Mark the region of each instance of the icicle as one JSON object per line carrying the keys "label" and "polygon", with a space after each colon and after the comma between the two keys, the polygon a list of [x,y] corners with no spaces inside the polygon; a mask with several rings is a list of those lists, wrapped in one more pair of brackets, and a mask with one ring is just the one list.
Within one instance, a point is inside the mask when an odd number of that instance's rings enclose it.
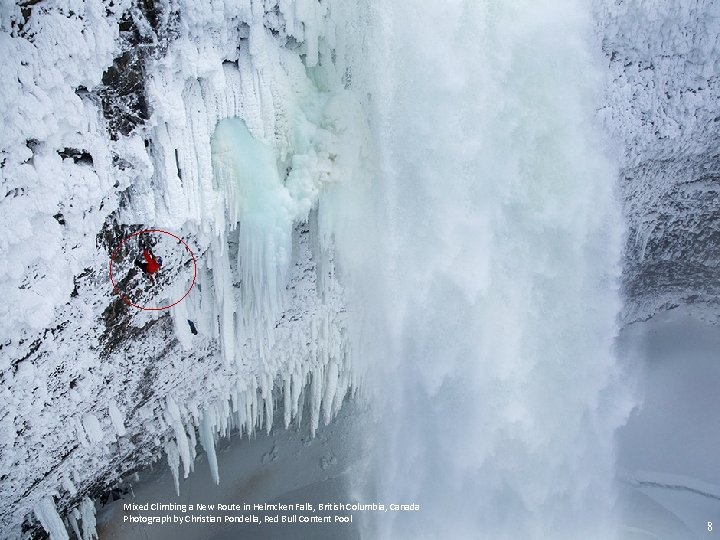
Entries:
{"label": "icicle", "polygon": [[304,401],[304,386],[300,391],[298,399],[297,420],[297,425],[300,426],[302,422],[304,405],[303,407]]}
{"label": "icicle", "polygon": [[186,404],[186,408],[187,408],[192,418],[194,423],[197,425],[200,419],[200,414],[197,401],[193,400]]}
{"label": "icicle", "polygon": [[35,505],[34,512],[38,520],[44,529],[50,536],[51,540],[69,540],[69,536],[61,518],[58,513],[53,500],[49,497],[45,497]]}
{"label": "icicle", "polygon": [[216,425],[219,423],[220,431],[223,436],[229,436],[229,429],[228,420],[231,416],[230,405],[230,401],[226,399],[221,400],[222,411],[220,414],[219,422],[216,419]]}
{"label": "icicle", "polygon": [[261,393],[265,415],[264,421],[266,432],[269,434],[271,430],[273,421],[273,416],[272,385],[272,380],[268,374],[263,374],[261,377]]}
{"label": "icicle", "polygon": [[248,327],[254,327],[260,320],[260,329],[272,324],[283,303],[286,276],[291,250],[293,212],[293,202],[278,173],[275,152],[251,134],[245,122],[235,117],[219,122],[212,139],[213,171],[219,188],[224,192],[230,224],[240,222],[238,229],[238,255],[237,266],[240,280],[244,321]]}
{"label": "icicle", "polygon": [[191,425],[189,430],[185,430],[189,437],[190,459],[190,471],[194,471],[194,464],[197,453],[196,451],[197,445],[195,430],[195,426]]}
{"label": "icicle", "polygon": [[254,398],[255,390],[248,391],[244,393],[245,401],[246,429],[247,434],[251,436],[255,433],[255,421],[253,404]]}
{"label": "icicle", "polygon": [[80,512],[76,509],[74,509],[68,514],[67,519],[77,539],[82,539],[82,535],[78,523],[78,519],[80,519]]}
{"label": "icicle", "polygon": [[249,430],[247,427],[248,420],[247,407],[246,405],[247,403],[244,390],[238,394],[238,401],[240,405],[238,408],[237,414],[238,422],[241,432],[246,432],[244,433],[249,434]]}
{"label": "icicle", "polygon": [[340,372],[338,382],[338,389],[335,393],[332,409],[334,416],[340,408],[345,397],[348,394],[351,384],[350,378],[348,372],[344,370]]}
{"label": "icicle", "polygon": [[176,402],[171,397],[167,397],[167,419],[168,423],[173,429],[175,434],[177,445],[177,449],[183,464],[184,477],[187,478],[190,471],[192,470],[193,464],[189,442],[182,420],[180,411]]}
{"label": "icicle", "polygon": [[250,403],[250,416],[252,424],[252,434],[254,435],[256,429],[259,425],[259,420],[260,416],[259,413],[258,402],[257,381],[253,379],[253,385],[252,389],[248,394],[249,399]]}
{"label": "icicle", "polygon": [[311,411],[311,435],[314,437],[319,425],[319,417],[322,395],[323,370],[322,366],[319,366],[313,371],[311,385],[311,405],[310,403]]}
{"label": "icicle", "polygon": [[96,510],[94,502],[87,497],[85,497],[82,501],[79,507],[79,512],[81,520],[82,534],[82,540],[92,540],[98,537],[96,530],[96,518],[95,516]]}
{"label": "icicle", "polygon": [[292,381],[291,387],[292,391],[292,396],[291,400],[292,404],[292,414],[294,417],[298,417],[302,414],[301,400],[302,392],[305,381],[303,375],[299,373],[297,368],[291,375]]}
{"label": "icicle", "polygon": [[203,416],[200,423],[200,441],[202,446],[206,453],[212,477],[217,486],[219,484],[219,475],[214,436],[214,431],[216,423],[214,408],[209,408]]}
{"label": "icicle", "polygon": [[179,475],[180,457],[177,445],[175,441],[169,440],[165,447],[169,467],[173,476],[176,492],[179,497]]}
{"label": "icicle", "polygon": [[234,292],[231,281],[229,261],[227,251],[224,252],[217,246],[222,244],[216,236],[213,243],[215,247],[213,250],[213,271],[215,292],[216,300],[221,309],[220,316],[220,334],[222,345],[222,350],[226,366],[231,366],[235,357],[235,330],[234,323],[235,303],[233,298]]}
{"label": "icicle", "polygon": [[286,376],[283,380],[283,402],[284,424],[285,429],[288,429],[292,418],[293,413],[293,409],[291,405],[291,378]]}
{"label": "icicle", "polygon": [[329,363],[326,371],[325,382],[325,391],[323,397],[323,406],[324,422],[327,426],[332,416],[333,412],[333,403],[338,386],[338,365],[334,360]]}

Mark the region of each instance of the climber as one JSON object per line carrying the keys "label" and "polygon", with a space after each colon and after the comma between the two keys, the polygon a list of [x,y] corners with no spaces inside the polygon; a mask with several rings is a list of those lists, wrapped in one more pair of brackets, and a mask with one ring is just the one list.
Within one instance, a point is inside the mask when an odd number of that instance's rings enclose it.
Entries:
{"label": "climber", "polygon": [[162,258],[160,257],[156,258],[150,249],[145,248],[142,253],[144,261],[139,258],[141,257],[136,258],[135,265],[140,268],[143,272],[151,277],[159,270],[162,265]]}

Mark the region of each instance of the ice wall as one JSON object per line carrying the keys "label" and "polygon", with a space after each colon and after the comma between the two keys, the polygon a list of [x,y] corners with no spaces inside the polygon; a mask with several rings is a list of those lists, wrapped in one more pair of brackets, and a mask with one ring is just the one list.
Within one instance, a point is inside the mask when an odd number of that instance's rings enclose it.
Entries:
{"label": "ice wall", "polygon": [[[211,141],[214,177],[218,186],[225,191],[231,223],[238,223],[238,249],[236,267],[241,270],[240,285],[241,313],[239,331],[249,326],[267,330],[275,321],[283,304],[284,291],[291,260],[293,223],[299,219],[307,220],[308,214],[296,216],[295,203],[280,177],[275,153],[252,136],[243,121],[236,118],[227,118],[218,124]],[[241,331],[239,335],[248,335]]]}
{"label": "ice wall", "polygon": [[[93,500],[128,470],[165,455],[178,481],[191,471],[199,443],[213,461],[215,439],[236,429],[246,433],[271,428],[280,402],[284,427],[307,409],[312,430],[336,412],[353,383],[345,335],[344,294],[336,277],[332,238],[321,199],[333,183],[350,182],[361,173],[362,123],[346,70],[343,8],[315,2],[101,2],[43,2],[0,7],[0,44],[9,63],[1,78],[5,127],[2,136],[2,217],[7,233],[1,242],[0,291],[5,298],[1,332],[0,467],[3,471],[0,520],[2,537],[19,537],[22,525],[45,528],[60,538],[58,521],[88,537],[93,533]],[[107,281],[108,255],[125,234],[146,226],[167,229],[186,239],[197,255],[198,273],[194,292],[169,314],[131,311],[115,297]],[[165,268],[156,285],[156,295],[177,298],[190,284]],[[231,155],[229,169],[213,160],[213,137]]]}
{"label": "ice wall", "polygon": [[617,168],[609,158],[595,114],[603,83],[601,57],[594,50],[591,10],[586,2],[547,1],[532,2],[373,3],[376,23],[370,62],[377,70],[371,82],[380,167],[372,185],[352,201],[367,217],[361,231],[349,226],[338,245],[340,260],[357,264],[353,291],[363,300],[353,347],[379,414],[370,464],[354,476],[359,500],[420,505],[421,511],[364,515],[367,538],[609,539],[615,534],[612,439],[629,408],[612,350],[620,304],[618,284],[623,226],[616,192]]}

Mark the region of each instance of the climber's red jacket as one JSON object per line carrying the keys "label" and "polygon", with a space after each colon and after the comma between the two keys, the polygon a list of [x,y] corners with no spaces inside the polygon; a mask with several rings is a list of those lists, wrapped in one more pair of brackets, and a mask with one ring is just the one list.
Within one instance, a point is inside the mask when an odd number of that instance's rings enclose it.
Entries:
{"label": "climber's red jacket", "polygon": [[147,264],[146,269],[147,273],[152,274],[159,270],[160,266],[156,260],[146,248],[143,252],[143,256]]}

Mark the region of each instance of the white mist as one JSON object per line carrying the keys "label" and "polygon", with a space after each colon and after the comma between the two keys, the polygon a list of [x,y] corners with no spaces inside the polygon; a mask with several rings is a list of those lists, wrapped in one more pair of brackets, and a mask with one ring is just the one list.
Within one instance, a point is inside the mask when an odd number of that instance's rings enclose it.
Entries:
{"label": "white mist", "polygon": [[613,432],[624,420],[628,405],[612,350],[620,301],[616,285],[623,227],[614,190],[618,171],[605,155],[594,117],[602,76],[593,50],[591,13],[589,3],[554,0],[501,2],[483,1],[423,2],[401,0],[370,5],[375,27],[367,61],[374,66],[367,78],[379,167],[363,203],[349,201],[346,215],[358,222],[338,236],[340,257],[352,282],[356,365],[365,373],[365,384],[379,413],[368,468],[355,471],[356,495],[365,502],[419,503],[421,512],[365,514],[365,538],[609,539],[615,534]]}

